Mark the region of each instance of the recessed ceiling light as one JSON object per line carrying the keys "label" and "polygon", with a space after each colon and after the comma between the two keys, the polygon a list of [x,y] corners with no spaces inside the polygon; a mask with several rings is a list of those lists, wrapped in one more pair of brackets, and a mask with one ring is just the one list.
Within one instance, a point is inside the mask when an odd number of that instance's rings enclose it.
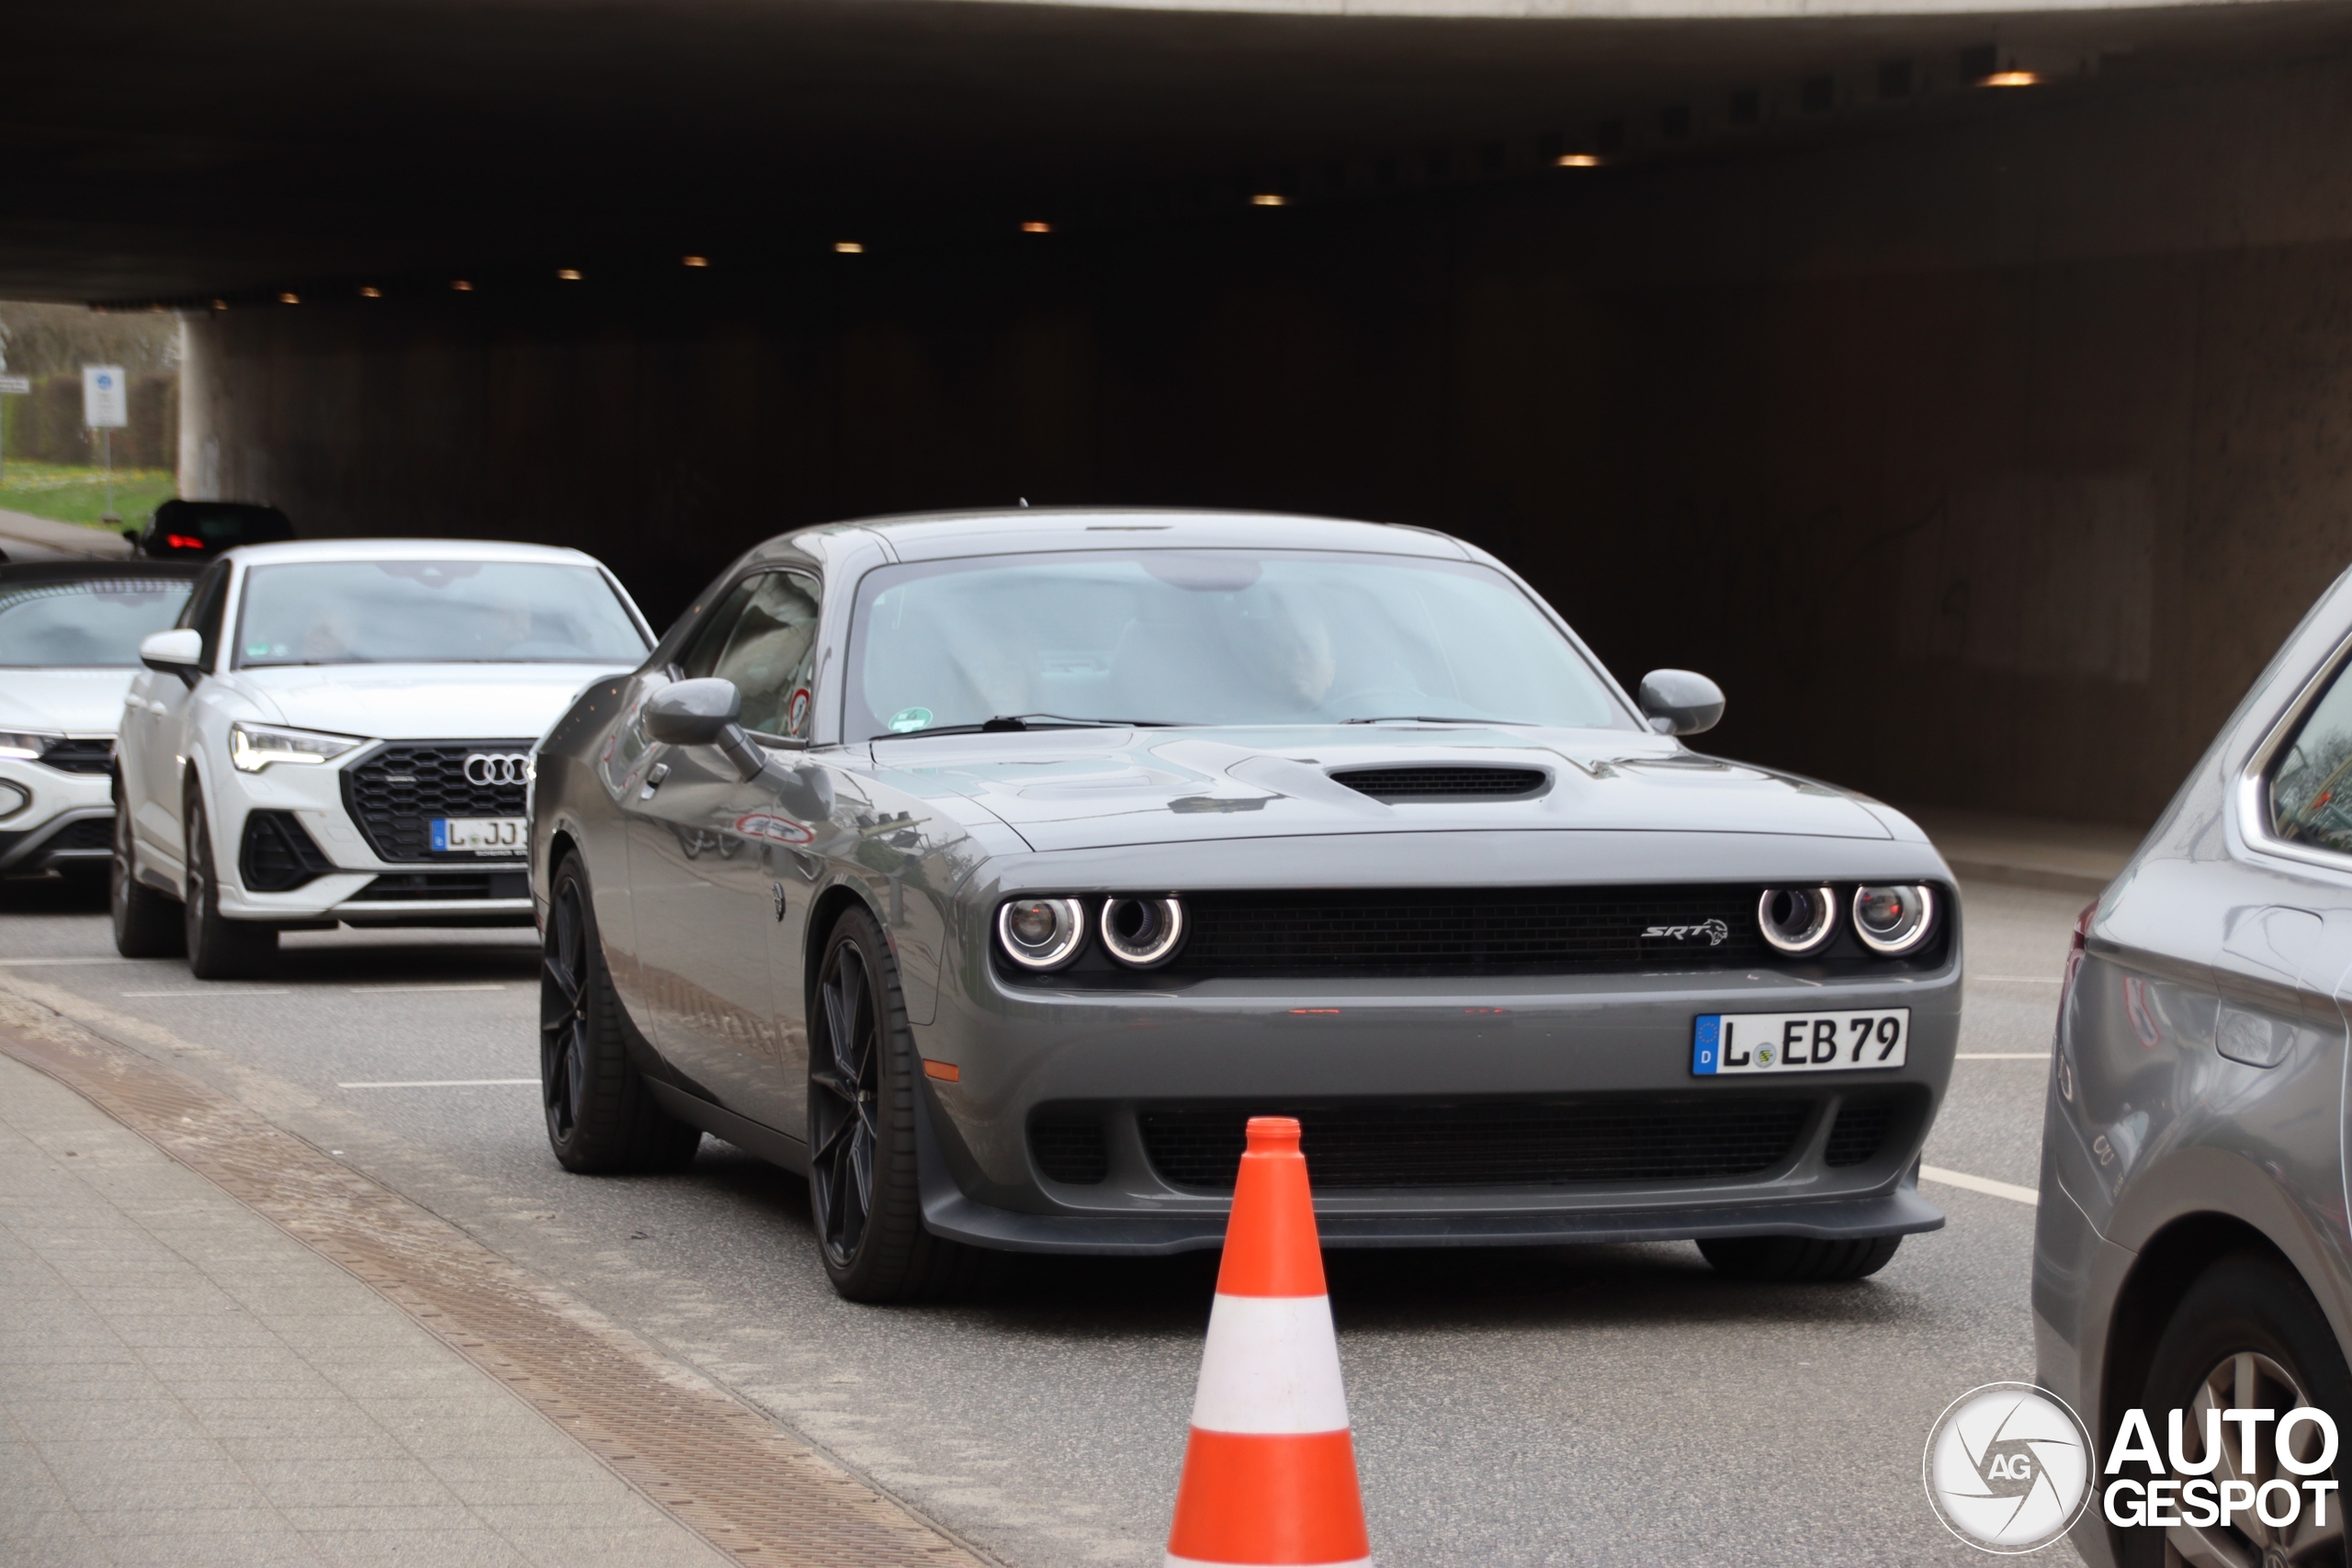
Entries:
{"label": "recessed ceiling light", "polygon": [[692,268],[704,268],[709,265],[707,258],[700,255],[690,254],[682,257],[682,265]]}
{"label": "recessed ceiling light", "polygon": [[2042,79],[2037,73],[2030,71],[2012,70],[1996,73],[1984,77],[1980,85],[1990,87],[2020,87],[2039,85]]}
{"label": "recessed ceiling light", "polygon": [[1054,226],[1049,222],[1039,220],[1031,220],[1021,223],[1021,231],[1029,233],[1050,233]]}
{"label": "recessed ceiling light", "polygon": [[1251,205],[1265,207],[1280,207],[1287,205],[1287,197],[1278,193],[1258,193],[1250,197]]}
{"label": "recessed ceiling light", "polygon": [[562,268],[558,270],[557,276],[560,280],[573,281],[580,281],[582,277],[582,274],[579,268]]}
{"label": "recessed ceiling light", "polygon": [[467,292],[474,290],[474,286],[469,280],[462,279],[452,280],[450,287],[454,291]]}
{"label": "recessed ceiling light", "polygon": [[210,307],[213,310],[220,311],[225,310],[229,308],[228,303],[224,299],[216,298],[210,301]]}
{"label": "recessed ceiling light", "polygon": [[1555,166],[1576,168],[1588,168],[1600,166],[1600,161],[1596,155],[1586,153],[1566,153],[1555,159]]}
{"label": "recessed ceiling light", "polygon": [[299,294],[293,291],[281,291],[277,296],[278,302],[292,305],[300,303]]}
{"label": "recessed ceiling light", "polygon": [[835,242],[833,248],[838,254],[862,254],[865,248],[861,243],[849,241]]}
{"label": "recessed ceiling light", "polygon": [[367,299],[378,299],[381,297],[381,289],[374,286],[361,286],[357,290],[359,297]]}

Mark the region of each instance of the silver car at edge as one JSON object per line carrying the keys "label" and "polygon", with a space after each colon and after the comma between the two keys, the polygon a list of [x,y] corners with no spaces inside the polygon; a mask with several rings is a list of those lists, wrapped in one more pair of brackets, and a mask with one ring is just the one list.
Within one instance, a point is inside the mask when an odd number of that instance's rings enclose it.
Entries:
{"label": "silver car at edge", "polygon": [[559,1159],[580,1172],[677,1168],[707,1131],[808,1177],[825,1269],[844,1295],[893,1300],[961,1287],[992,1251],[1151,1255],[1219,1246],[1248,1113],[1300,1115],[1327,1246],[1397,1247],[1695,1238],[1720,1269],[1774,1279],[1858,1279],[1943,1217],[1917,1192],[1917,1157],[1949,1078],[1960,1012],[1961,919],[1950,872],[1916,825],[1879,803],[1811,780],[1695,754],[1674,737],[1713,725],[1724,697],[1704,677],[1662,670],[1629,697],[1542,599],[1488,554],[1431,530],[1299,517],[1211,513],[1033,510],[889,518],[804,530],[758,546],[717,579],[636,673],[590,687],[536,751],[530,821],[533,886],[548,952],[542,1062],[548,1130]]}
{"label": "silver car at edge", "polygon": [[[2032,1284],[2040,1382],[2083,1414],[2108,1451],[2131,1410],[2143,1411],[2159,1443],[2183,1411],[2185,1458],[2256,1484],[2284,1478],[2270,1443],[2233,1424],[2219,1456],[2202,1451],[2205,1410],[2321,1408],[2341,1424],[2352,1412],[2344,1348],[2352,1330],[2352,1237],[2346,1202],[2344,998],[2352,942],[2352,573],[2322,597],[2246,696],[2122,874],[2082,916],[2067,962],[2047,1100]],[[2117,1527],[2096,1502],[2075,1529],[2075,1543],[2093,1564],[2345,1562],[2341,1514],[2306,1508],[2292,1525],[2275,1529],[2241,1510],[2230,1524]]]}

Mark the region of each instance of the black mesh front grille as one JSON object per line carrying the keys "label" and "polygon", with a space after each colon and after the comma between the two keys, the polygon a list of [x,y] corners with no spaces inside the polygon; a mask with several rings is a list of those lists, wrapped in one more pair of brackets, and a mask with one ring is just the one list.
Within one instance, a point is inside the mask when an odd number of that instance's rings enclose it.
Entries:
{"label": "black mesh front grille", "polygon": [[1877,1155],[1891,1129],[1894,1107],[1887,1099],[1845,1102],[1833,1124],[1825,1150],[1825,1164],[1835,1168],[1865,1164]]}
{"label": "black mesh front grille", "polygon": [[1030,1145],[1038,1168],[1049,1180],[1088,1186],[1102,1181],[1107,1174],[1107,1143],[1101,1113],[1091,1111],[1043,1108],[1032,1114],[1029,1124]]}
{"label": "black mesh front grille", "polygon": [[406,742],[388,744],[344,771],[341,784],[347,811],[382,861],[477,863],[482,859],[469,851],[437,854],[431,850],[431,821],[437,818],[515,818],[525,814],[526,791],[523,784],[476,784],[465,777],[466,759],[474,755],[517,756],[527,752],[534,742],[526,740]]}
{"label": "black mesh front grille", "polygon": [[378,876],[353,897],[356,902],[412,902],[523,898],[528,896],[528,875],[523,872],[484,872],[477,873],[422,874],[388,874]]}
{"label": "black mesh front grille", "polygon": [[106,738],[64,739],[52,743],[44,750],[40,760],[46,766],[68,773],[104,775],[111,770],[113,756],[113,741]]}
{"label": "black mesh front grille", "polygon": [[1453,798],[1508,798],[1530,795],[1542,791],[1547,777],[1541,770],[1483,766],[1415,766],[1358,769],[1332,773],[1334,781],[1383,801]]}
{"label": "black mesh front grille", "polygon": [[1210,1190],[1231,1189],[1244,1145],[1246,1119],[1256,1113],[1298,1116],[1312,1179],[1318,1189],[1549,1186],[1614,1182],[1691,1181],[1754,1176],[1786,1160],[1815,1107],[1809,1099],[1724,1097],[1598,1098],[1535,1103],[1361,1103],[1292,1109],[1264,1106],[1145,1110],[1136,1119],[1152,1166],[1173,1186]]}
{"label": "black mesh front grille", "polygon": [[1756,888],[1700,886],[1688,888],[1471,889],[1348,893],[1203,893],[1184,897],[1192,930],[1181,953],[1165,972],[1182,976],[1295,976],[1551,974],[1749,966],[1769,959],[1756,924]]}
{"label": "black mesh front grille", "polygon": [[299,887],[334,869],[293,813],[275,810],[254,810],[246,817],[239,859],[239,874],[244,888],[259,892],[280,892]]}
{"label": "black mesh front grille", "polygon": [[114,826],[110,818],[82,818],[68,824],[51,837],[43,847],[46,851],[111,852]]}

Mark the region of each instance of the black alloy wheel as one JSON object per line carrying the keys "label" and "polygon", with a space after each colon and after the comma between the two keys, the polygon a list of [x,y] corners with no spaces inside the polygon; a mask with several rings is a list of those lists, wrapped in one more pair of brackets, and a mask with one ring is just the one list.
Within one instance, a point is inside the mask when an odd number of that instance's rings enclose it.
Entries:
{"label": "black alloy wheel", "polygon": [[821,1260],[838,1293],[865,1303],[922,1300],[969,1293],[991,1279],[1001,1256],[945,1240],[930,1233],[922,1221],[916,1147],[916,1055],[893,960],[882,931],[862,907],[844,913],[832,931],[820,965],[808,1027],[810,1195]]}
{"label": "black alloy wheel", "polygon": [[620,1007],[610,980],[578,857],[567,854],[556,867],[543,945],[540,1032],[542,1096],[548,1140],[559,1163],[577,1174],[673,1173],[690,1165],[700,1145],[700,1130],[670,1115],[655,1099],[629,1055]]}
{"label": "black alloy wheel", "polygon": [[[2202,1462],[2207,1409],[2267,1409],[2281,1415],[2301,1405],[2324,1410],[2341,1426],[2352,1416],[2352,1371],[2311,1290],[2290,1266],[2267,1252],[2223,1257],[2190,1285],[2159,1338],[2139,1401],[2160,1444],[2168,1440],[2171,1411],[2182,1410],[2183,1450]],[[2226,1525],[2129,1529],[2111,1533],[2122,1568],[2175,1568],[2181,1564],[2262,1564],[2264,1568],[2342,1568],[2348,1559],[2340,1491],[2331,1495],[2326,1525],[2319,1525],[2307,1491],[2290,1524],[2274,1527],[2242,1510]],[[2209,1479],[2298,1484],[2306,1478],[2280,1471],[2272,1427],[2263,1425],[2250,1446],[2241,1427],[2224,1424],[2221,1455]],[[2298,1464],[2314,1461],[2320,1435],[2308,1422],[2297,1427]],[[2310,1478],[2343,1480],[2346,1463],[2342,1454],[2324,1475]],[[2145,1474],[2133,1464],[2124,1473]]]}
{"label": "black alloy wheel", "polygon": [[220,912],[209,821],[196,789],[191,785],[184,808],[183,822],[187,849],[187,877],[182,911],[185,947],[191,973],[198,979],[212,980],[253,978],[266,973],[278,947],[276,928],[256,922],[230,919]]}
{"label": "black alloy wheel", "polygon": [[1713,1269],[1731,1278],[1761,1282],[1822,1283],[1857,1280],[1878,1272],[1895,1255],[1903,1237],[1892,1236],[1838,1239],[1770,1235],[1702,1239],[1697,1246]]}
{"label": "black alloy wheel", "polygon": [[113,940],[119,955],[129,958],[164,958],[179,956],[185,952],[185,932],[180,910],[169,897],[139,882],[136,875],[135,848],[128,807],[118,803],[114,820],[112,852],[107,867],[109,903]]}

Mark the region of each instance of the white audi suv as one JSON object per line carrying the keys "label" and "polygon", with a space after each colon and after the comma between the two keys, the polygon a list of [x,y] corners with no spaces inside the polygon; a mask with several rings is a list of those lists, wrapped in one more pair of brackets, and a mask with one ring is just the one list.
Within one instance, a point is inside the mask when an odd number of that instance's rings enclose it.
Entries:
{"label": "white audi suv", "polygon": [[335,926],[527,924],[533,916],[526,869],[526,791],[535,739],[589,682],[641,664],[653,638],[633,602],[602,564],[575,550],[503,543],[371,539],[294,542],[242,547],[220,556],[198,579],[176,626],[143,641],[120,732],[111,889],[115,944],[126,957],[185,953],[198,978],[249,976],[268,964],[280,931]]}

